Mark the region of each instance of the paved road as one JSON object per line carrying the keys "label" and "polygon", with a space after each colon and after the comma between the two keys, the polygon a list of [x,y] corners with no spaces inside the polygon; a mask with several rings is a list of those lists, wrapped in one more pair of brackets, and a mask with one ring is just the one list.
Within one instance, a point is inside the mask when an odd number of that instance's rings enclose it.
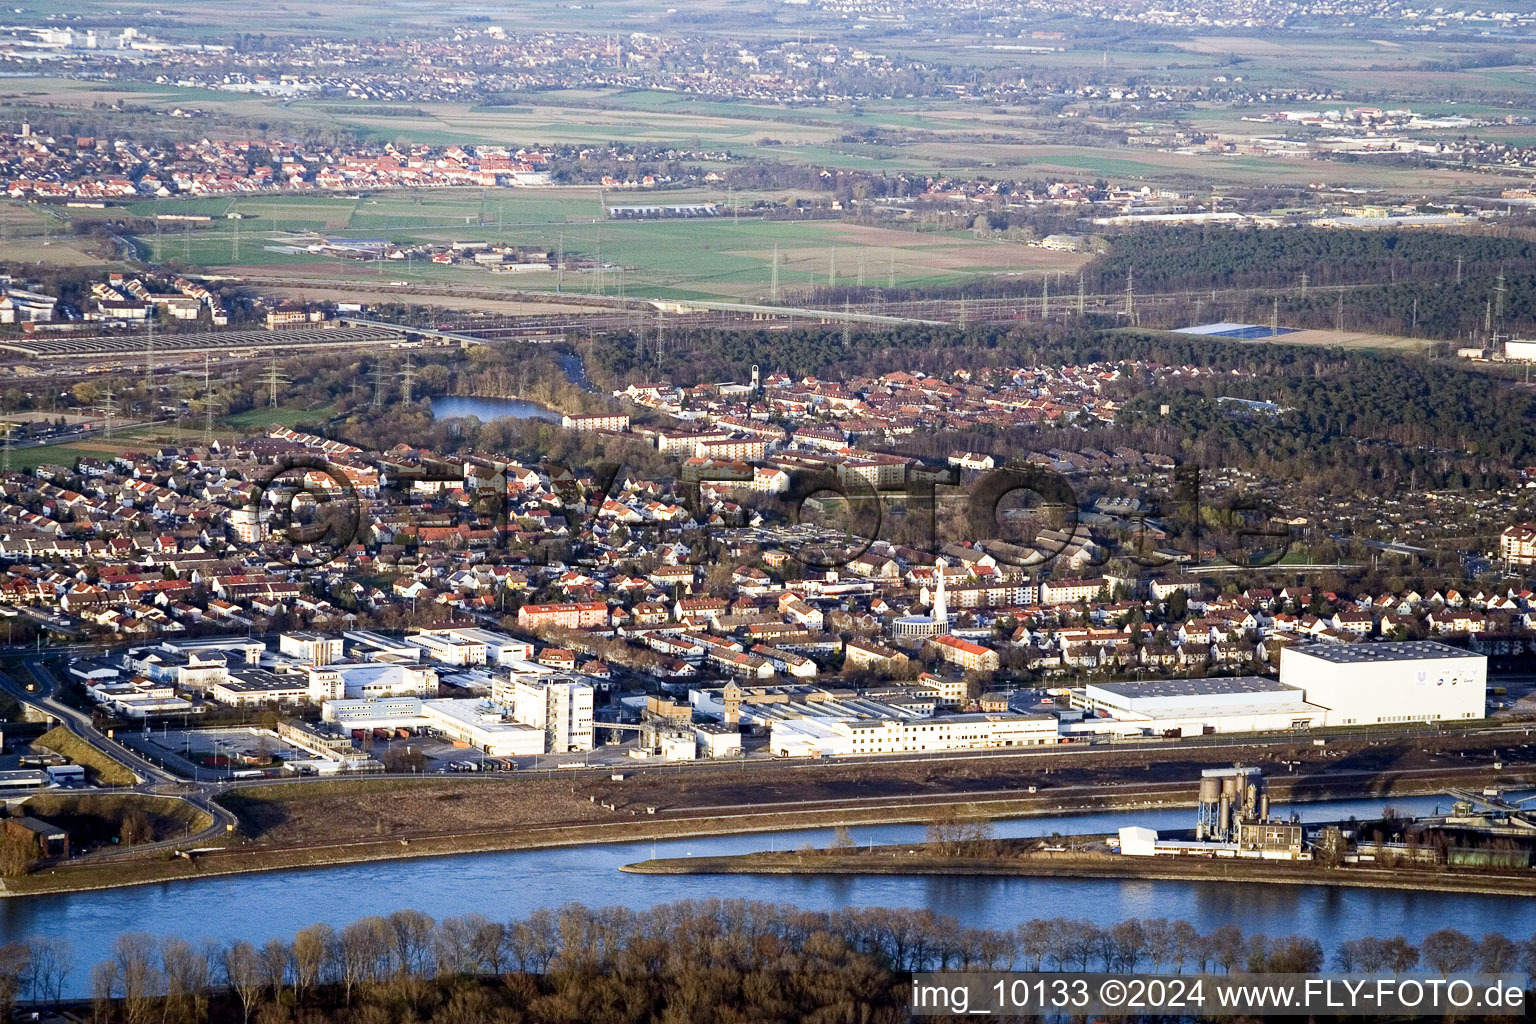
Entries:
{"label": "paved road", "polygon": [[[94,859],[133,855],[158,849],[172,849],[199,845],[226,835],[238,822],[235,815],[212,800],[219,787],[210,784],[190,782],[176,777],[129,747],[107,736],[97,729],[90,715],[61,701],[55,696],[60,686],[40,655],[31,655],[10,663],[5,672],[0,672],[0,687],[20,701],[50,716],[85,742],[113,760],[126,765],[138,777],[136,784],[123,790],[149,796],[179,798],[211,817],[211,824],[197,834],[93,855]],[[17,670],[32,683],[32,690],[14,677]]]}

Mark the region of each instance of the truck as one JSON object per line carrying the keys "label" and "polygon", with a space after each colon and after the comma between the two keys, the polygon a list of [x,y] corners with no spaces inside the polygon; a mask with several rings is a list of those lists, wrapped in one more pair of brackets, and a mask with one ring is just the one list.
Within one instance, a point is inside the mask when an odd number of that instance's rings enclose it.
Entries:
{"label": "truck", "polygon": [[266,776],[266,771],[259,769],[244,769],[232,771],[228,774],[231,779],[240,779],[261,778]]}

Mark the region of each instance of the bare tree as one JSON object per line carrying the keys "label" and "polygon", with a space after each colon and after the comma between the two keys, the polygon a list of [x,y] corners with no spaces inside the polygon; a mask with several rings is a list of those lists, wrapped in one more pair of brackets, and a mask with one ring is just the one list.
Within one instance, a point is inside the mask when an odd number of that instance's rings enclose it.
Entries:
{"label": "bare tree", "polygon": [[1175,927],[1165,918],[1151,918],[1142,922],[1145,950],[1145,954],[1151,965],[1151,970],[1155,973],[1161,970],[1162,966],[1173,961],[1177,952],[1178,945]]}
{"label": "bare tree", "polygon": [[106,960],[93,963],[91,970],[92,994],[92,1020],[98,1024],[104,1024],[113,1018],[114,1000],[119,990],[117,966],[114,961]]}
{"label": "bare tree", "polygon": [[1033,919],[1016,927],[1018,947],[1023,958],[1025,970],[1034,971],[1041,970],[1044,958],[1050,950],[1049,931],[1049,923],[1039,919]]}
{"label": "bare tree", "polygon": [[244,1023],[249,1024],[251,1011],[262,993],[264,982],[261,956],[250,942],[243,940],[232,941],[225,950],[223,958],[223,970],[226,983],[241,1001]]}
{"label": "bare tree", "polygon": [[1477,944],[1470,937],[1456,929],[1446,928],[1427,935],[1422,942],[1421,951],[1424,962],[1432,969],[1445,976],[1455,972],[1467,970],[1477,961]]}
{"label": "bare tree", "polygon": [[1484,935],[1478,946],[1479,969],[1486,973],[1503,973],[1515,970],[1520,960],[1520,951],[1516,944],[1500,933],[1490,932]]}
{"label": "bare tree", "polygon": [[436,929],[434,947],[439,975],[471,975],[482,968],[476,942],[477,933],[489,922],[477,913],[458,917],[445,918]]}
{"label": "bare tree", "polygon": [[73,946],[65,936],[34,936],[28,940],[30,955],[28,982],[29,995],[33,1000],[57,1004],[61,997],[65,983],[74,966]]}
{"label": "bare tree", "polygon": [[157,963],[158,942],[153,936],[142,932],[128,932],[118,936],[113,945],[113,958],[121,983],[124,1015],[128,1024],[140,1024],[149,1020],[153,1014],[153,1002],[163,994],[164,977]]}
{"label": "bare tree", "polygon": [[0,946],[0,1011],[7,1019],[26,982],[30,963],[30,949],[26,943],[18,942],[10,942]]}
{"label": "bare tree", "polygon": [[1209,945],[1210,959],[1220,966],[1224,973],[1228,973],[1243,960],[1244,949],[1244,938],[1242,932],[1233,925],[1228,924],[1217,928],[1206,937]]}
{"label": "bare tree", "polygon": [[502,923],[481,918],[481,923],[473,935],[472,942],[476,957],[483,970],[493,974],[501,974],[506,963],[508,952],[507,929]]}
{"label": "bare tree", "polygon": [[206,949],[195,947],[182,938],[170,937],[163,941],[161,947],[161,961],[165,977],[166,1015],[168,1019],[179,1024],[193,1024],[206,1016],[212,969]]}
{"label": "bare tree", "polygon": [[344,989],[345,1002],[350,1005],[354,987],[373,977],[378,965],[378,951],[375,939],[382,931],[373,927],[373,922],[384,923],[378,918],[364,918],[344,926],[334,939],[332,958],[337,968],[337,973]]}
{"label": "bare tree", "polygon": [[261,967],[263,982],[274,998],[280,995],[287,982],[292,956],[290,945],[278,938],[272,938],[260,950]]}
{"label": "bare tree", "polygon": [[322,922],[301,929],[295,934],[292,945],[294,973],[293,978],[295,995],[301,997],[305,990],[319,983],[332,945],[335,940],[335,932],[331,926]]}
{"label": "bare tree", "polygon": [[391,913],[387,919],[394,937],[397,974],[423,975],[431,954],[434,926],[432,917],[413,909],[403,909]]}
{"label": "bare tree", "polygon": [[509,927],[509,944],[513,957],[520,971],[532,974],[544,973],[559,949],[558,932],[553,914],[546,908],[537,908],[526,919],[512,923]]}
{"label": "bare tree", "polygon": [[1395,936],[1383,941],[1383,950],[1385,958],[1385,966],[1396,974],[1412,970],[1418,964],[1420,957],[1419,949],[1408,943],[1403,936]]}

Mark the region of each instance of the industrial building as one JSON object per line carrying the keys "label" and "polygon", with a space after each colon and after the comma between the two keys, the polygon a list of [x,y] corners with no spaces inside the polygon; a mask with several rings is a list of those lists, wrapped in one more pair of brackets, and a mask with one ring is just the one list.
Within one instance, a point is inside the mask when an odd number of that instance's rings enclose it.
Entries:
{"label": "industrial building", "polygon": [[473,746],[492,756],[535,756],[545,753],[546,734],[543,730],[507,720],[504,708],[493,703],[476,699],[424,700],[410,697],[373,700],[333,700],[324,704],[323,719],[342,730],[400,729],[430,730],[449,739]]}
{"label": "industrial building", "polygon": [[342,660],[344,642],[342,638],[311,631],[294,631],[281,634],[279,638],[279,652],[299,663],[310,665],[328,665]]}
{"label": "industrial building", "polygon": [[1327,725],[1340,726],[1478,719],[1486,716],[1487,686],[1487,657],[1430,640],[1349,644],[1314,644],[1281,649],[1280,681],[1305,691],[1306,703],[1328,708]]}
{"label": "industrial building", "polygon": [[592,750],[594,745],[593,720],[593,687],[562,675],[538,678],[518,678],[513,685],[513,716],[517,722],[541,731],[547,738],[547,752],[554,753]]}
{"label": "industrial building", "polygon": [[313,665],[306,668],[309,698],[316,703],[340,699],[372,699],[401,696],[434,697],[438,692],[438,677],[434,669],[414,664],[362,662]]}
{"label": "industrial building", "polygon": [[1267,782],[1260,767],[1236,767],[1203,770],[1199,786],[1194,840],[1163,840],[1157,831],[1143,827],[1122,827],[1118,834],[1121,854],[1132,856],[1189,855],[1275,860],[1309,860],[1310,852],[1305,848],[1303,826],[1295,816],[1288,820],[1272,820]]}
{"label": "industrial building", "polygon": [[1303,690],[1265,677],[1244,676],[1157,680],[1148,682],[1108,682],[1091,684],[1070,694],[1071,707],[1104,715],[1064,726],[1066,732],[1083,734],[1104,733],[1123,735],[1156,734],[1169,736],[1277,731],[1324,726],[1328,710],[1307,701]]}
{"label": "industrial building", "polygon": [[957,751],[1056,744],[1058,737],[1058,720],[1050,714],[967,714],[925,719],[851,719],[799,718],[774,721],[771,726],[770,749],[778,757],[806,757]]}
{"label": "industrial building", "polygon": [[1182,735],[1269,732],[1329,727],[1477,719],[1486,715],[1486,657],[1433,641],[1386,641],[1361,643],[1316,643],[1281,648],[1279,680],[1250,676],[1093,683],[1070,693],[1069,705],[1094,715],[1064,726],[1064,732],[1075,735]]}

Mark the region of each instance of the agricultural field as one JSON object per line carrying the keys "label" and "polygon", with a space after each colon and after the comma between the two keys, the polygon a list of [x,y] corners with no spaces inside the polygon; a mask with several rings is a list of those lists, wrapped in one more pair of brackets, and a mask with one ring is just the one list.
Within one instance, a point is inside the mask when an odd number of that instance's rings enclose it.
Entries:
{"label": "agricultural field", "polygon": [[[478,289],[638,295],[673,298],[760,298],[769,292],[775,248],[778,252],[780,291],[821,284],[915,285],[956,282],[976,275],[1074,273],[1087,257],[959,233],[908,232],[827,221],[772,221],[728,215],[702,220],[612,221],[602,218],[604,205],[649,201],[644,197],[586,189],[483,193],[479,190],[383,194],[366,198],[278,197],[239,200],[240,221],[222,218],[232,204],[227,199],[134,204],[163,212],[208,213],[218,219],[207,225],[172,224],[139,239],[157,261],[179,260],[190,266],[253,277],[313,276],[328,284],[347,280],[376,291],[382,279],[428,286],[470,285]],[[444,244],[458,239],[500,242],[606,264],[603,272],[498,276],[479,269],[412,262],[360,263],[307,253],[293,254],[274,250],[305,245],[319,237],[387,238],[396,244]],[[750,203],[752,197],[696,192],[667,194],[670,202]]]}

